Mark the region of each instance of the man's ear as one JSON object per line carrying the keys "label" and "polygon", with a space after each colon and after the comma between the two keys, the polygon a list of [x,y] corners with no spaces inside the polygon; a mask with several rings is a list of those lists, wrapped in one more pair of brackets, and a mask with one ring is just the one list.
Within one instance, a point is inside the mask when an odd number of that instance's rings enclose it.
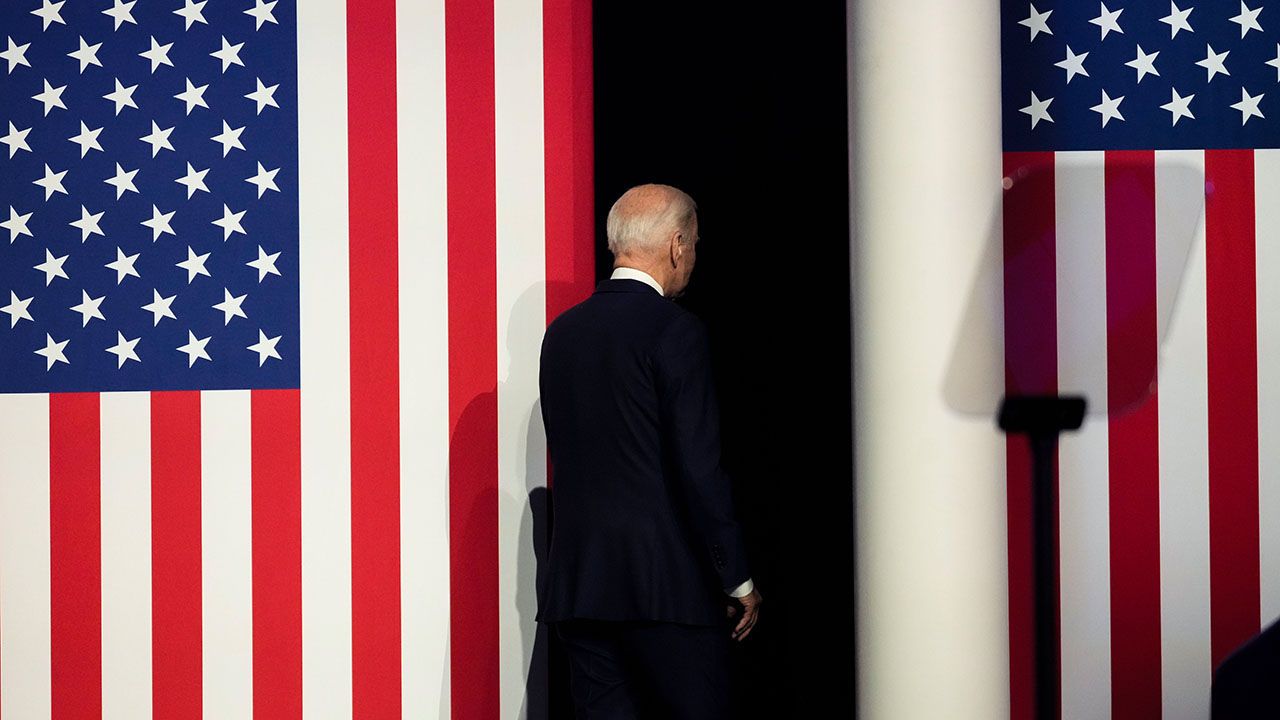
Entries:
{"label": "man's ear", "polygon": [[677,267],[680,260],[683,254],[682,234],[678,232],[672,236],[671,243],[671,259],[673,268]]}

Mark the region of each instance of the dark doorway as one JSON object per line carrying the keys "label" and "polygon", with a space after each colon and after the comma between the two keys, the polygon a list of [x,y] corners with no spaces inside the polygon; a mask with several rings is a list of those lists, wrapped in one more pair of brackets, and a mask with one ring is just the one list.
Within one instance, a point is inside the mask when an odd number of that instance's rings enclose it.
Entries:
{"label": "dark doorway", "polygon": [[597,279],[608,277],[611,258],[605,245],[604,220],[610,205],[627,187],[644,182],[664,182],[687,190],[699,204],[701,242],[693,282],[681,303],[704,319],[710,329],[723,419],[724,462],[732,476],[752,555],[752,571],[765,599],[760,626],[737,652],[742,717],[852,717],[854,708],[853,495],[852,488],[848,162],[845,2],[828,0],[753,6],[696,0],[648,0],[644,2],[597,2],[594,10],[597,246]]}

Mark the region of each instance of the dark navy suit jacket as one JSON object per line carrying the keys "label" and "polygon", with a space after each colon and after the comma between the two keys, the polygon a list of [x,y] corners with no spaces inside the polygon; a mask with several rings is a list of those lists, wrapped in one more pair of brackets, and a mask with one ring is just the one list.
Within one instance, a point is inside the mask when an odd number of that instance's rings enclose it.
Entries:
{"label": "dark navy suit jacket", "polygon": [[720,464],[719,420],[711,374],[706,330],[698,319],[638,280],[619,279],[602,282],[590,298],[562,314],[548,328],[542,346],[540,373],[541,405],[552,466],[552,537],[538,620],[552,622],[576,618],[621,621],[646,620],[705,625],[724,624],[726,592],[749,579],[743,539],[733,514],[730,483]]}
{"label": "dark navy suit jacket", "polygon": [[1213,680],[1211,717],[1215,720],[1258,720],[1280,718],[1280,622],[1273,622],[1270,626],[1235,651],[1218,667]]}

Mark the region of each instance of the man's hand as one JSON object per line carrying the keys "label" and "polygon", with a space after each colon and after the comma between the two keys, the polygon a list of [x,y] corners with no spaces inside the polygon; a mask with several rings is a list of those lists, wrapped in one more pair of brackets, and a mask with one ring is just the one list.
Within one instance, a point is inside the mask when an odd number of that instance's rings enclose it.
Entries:
{"label": "man's hand", "polygon": [[[733,639],[740,641],[746,638],[758,620],[759,608],[762,602],[762,598],[758,590],[754,589],[748,595],[735,599],[742,605],[742,616],[732,632]],[[729,617],[734,617],[737,613],[737,609],[731,605],[728,609]]]}

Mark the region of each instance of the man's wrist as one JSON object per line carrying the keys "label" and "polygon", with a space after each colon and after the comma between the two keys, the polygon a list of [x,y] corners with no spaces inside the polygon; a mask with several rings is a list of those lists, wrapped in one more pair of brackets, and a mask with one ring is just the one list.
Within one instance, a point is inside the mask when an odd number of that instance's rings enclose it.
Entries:
{"label": "man's wrist", "polygon": [[734,588],[726,590],[726,593],[733,598],[739,598],[744,597],[752,593],[754,589],[754,585],[752,579],[748,578],[745,582]]}

